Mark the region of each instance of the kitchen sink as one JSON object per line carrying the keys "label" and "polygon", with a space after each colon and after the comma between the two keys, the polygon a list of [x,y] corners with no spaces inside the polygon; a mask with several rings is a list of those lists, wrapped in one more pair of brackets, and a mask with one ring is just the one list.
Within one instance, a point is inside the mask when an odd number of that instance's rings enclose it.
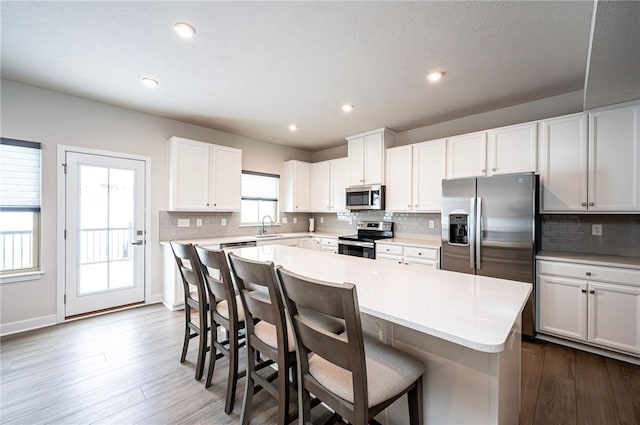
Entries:
{"label": "kitchen sink", "polygon": [[281,237],[284,235],[278,234],[266,234],[264,235],[256,235],[255,237],[260,239],[265,238],[274,238]]}

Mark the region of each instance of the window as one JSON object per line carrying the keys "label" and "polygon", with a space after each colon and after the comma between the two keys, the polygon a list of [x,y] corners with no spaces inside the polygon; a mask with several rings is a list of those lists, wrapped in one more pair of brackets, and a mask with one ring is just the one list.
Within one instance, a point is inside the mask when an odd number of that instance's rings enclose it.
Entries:
{"label": "window", "polygon": [[242,171],[241,224],[257,224],[262,222],[263,217],[269,215],[274,222],[278,222],[278,210],[279,176],[275,175],[246,171]]}
{"label": "window", "polygon": [[0,275],[21,273],[39,270],[40,266],[39,250],[40,244],[41,157],[41,147],[40,143],[4,138],[0,138]]}

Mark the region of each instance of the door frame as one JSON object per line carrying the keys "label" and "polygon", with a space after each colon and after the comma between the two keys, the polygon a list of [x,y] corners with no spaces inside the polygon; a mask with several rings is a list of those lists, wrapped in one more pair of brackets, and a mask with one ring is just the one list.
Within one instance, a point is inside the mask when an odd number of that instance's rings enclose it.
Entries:
{"label": "door frame", "polygon": [[145,222],[144,226],[146,245],[144,259],[145,263],[144,270],[144,304],[152,303],[150,282],[151,264],[150,226],[151,220],[150,202],[151,190],[151,157],[147,156],[134,154],[58,144],[56,169],[57,181],[57,218],[56,222],[57,230],[57,279],[56,284],[57,288],[56,303],[56,323],[65,323],[65,307],[64,298],[66,286],[66,242],[64,237],[66,208],[66,175],[64,166],[66,153],[70,151],[84,154],[108,156],[141,161],[145,162],[145,182],[144,205],[145,211],[144,218]]}

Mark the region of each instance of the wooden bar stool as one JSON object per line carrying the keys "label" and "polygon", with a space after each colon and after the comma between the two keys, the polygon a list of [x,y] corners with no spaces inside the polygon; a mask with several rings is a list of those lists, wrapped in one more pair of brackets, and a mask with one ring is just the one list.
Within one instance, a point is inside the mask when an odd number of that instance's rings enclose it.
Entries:
{"label": "wooden bar stool", "polygon": [[[184,303],[185,309],[185,331],[180,362],[183,363],[186,359],[189,342],[192,338],[199,337],[198,352],[195,373],[195,380],[201,380],[203,373],[206,354],[208,347],[207,341],[208,333],[208,319],[207,314],[208,308],[207,295],[202,274],[198,265],[199,264],[195,250],[192,244],[187,244],[170,241],[170,245],[173,252],[182,281],[183,285],[185,299]],[[198,317],[198,324],[192,320],[192,309],[196,310]]]}
{"label": "wooden bar stool", "polygon": [[[245,314],[245,324],[247,355],[246,384],[241,420],[242,425],[249,423],[253,393],[259,386],[278,400],[277,425],[284,425],[290,422],[289,408],[290,390],[290,368],[295,365],[295,352],[291,332],[287,332],[284,308],[277,284],[273,263],[248,260],[231,253],[229,259],[231,272],[237,286]],[[277,364],[277,386],[272,383],[273,376],[265,377],[258,373],[260,369],[273,363]],[[267,361],[260,364],[256,363],[258,353],[266,357]]]}
{"label": "wooden bar stool", "polygon": [[[225,413],[229,414],[233,409],[238,378],[245,376],[245,371],[238,372],[239,349],[243,344],[240,339],[240,331],[244,328],[245,316],[241,301],[236,294],[233,286],[225,252],[221,250],[211,250],[196,246],[196,251],[207,291],[210,305],[209,314],[211,346],[207,377],[205,387],[210,387],[216,360],[225,355],[229,362],[226,400],[225,405]],[[221,326],[229,337],[221,342],[218,338],[218,330]]]}
{"label": "wooden bar stool", "polygon": [[[339,416],[354,425],[363,425],[372,422],[374,417],[403,395],[408,394],[410,425],[423,425],[422,378],[424,368],[420,361],[374,339],[365,338],[363,334],[355,285],[349,283],[339,284],[320,281],[299,275],[282,268],[277,268],[278,281],[292,326],[297,348],[298,396],[299,413],[304,424],[310,424],[311,393],[336,412],[334,416]],[[300,312],[301,308],[339,319],[344,319],[347,333],[337,333],[310,321]]]}

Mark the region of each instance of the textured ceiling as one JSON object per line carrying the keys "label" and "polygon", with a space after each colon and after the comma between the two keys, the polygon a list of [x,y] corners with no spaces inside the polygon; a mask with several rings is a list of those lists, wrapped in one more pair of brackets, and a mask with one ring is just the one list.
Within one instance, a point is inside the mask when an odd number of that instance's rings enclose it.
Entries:
{"label": "textured ceiling", "polygon": [[[488,110],[582,89],[585,83],[594,2],[116,2],[1,2],[1,74],[4,78],[254,138],[313,151],[343,143],[346,136],[385,126],[401,131]],[[188,21],[198,29],[195,39],[178,39],[172,28],[175,21]],[[425,81],[426,73],[434,69],[446,70],[446,77],[438,86]],[[151,91],[141,84],[142,76],[155,77],[161,84]],[[352,114],[344,114],[339,107],[346,102],[356,105]],[[606,32],[616,23],[615,15],[597,31]],[[301,126],[297,133],[288,132],[287,126],[294,122]],[[608,51],[606,38],[601,45],[594,43],[600,50]]]}

